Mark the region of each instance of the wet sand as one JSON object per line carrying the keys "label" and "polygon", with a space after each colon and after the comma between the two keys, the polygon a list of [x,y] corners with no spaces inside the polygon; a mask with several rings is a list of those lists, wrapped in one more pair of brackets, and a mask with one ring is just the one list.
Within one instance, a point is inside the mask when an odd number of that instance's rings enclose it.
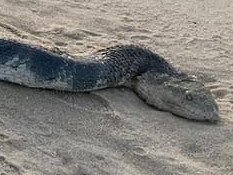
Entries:
{"label": "wet sand", "polygon": [[15,39],[57,51],[61,51],[76,56],[82,56],[106,47],[118,44],[136,44],[145,46],[160,54],[177,67],[184,70],[200,76],[202,80],[212,91],[220,108],[220,119],[219,123],[196,122],[177,117],[167,112],[158,111],[147,105],[128,89],[122,88],[103,90],[91,93],[69,93],[27,88],[0,81],[0,174],[15,175],[109,175],[192,175],[229,175],[233,174],[233,43],[233,4],[228,0],[218,1],[165,0],[157,1],[151,0],[143,1],[137,0],[133,1],[127,0],[112,1],[108,0],[49,0],[0,0],[0,37]]}

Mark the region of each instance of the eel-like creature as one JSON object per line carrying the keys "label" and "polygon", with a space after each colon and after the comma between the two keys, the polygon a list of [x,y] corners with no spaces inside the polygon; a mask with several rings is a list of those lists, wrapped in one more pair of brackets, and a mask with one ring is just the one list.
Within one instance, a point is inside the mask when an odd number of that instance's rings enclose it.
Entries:
{"label": "eel-like creature", "polygon": [[137,95],[149,104],[161,110],[168,111],[178,116],[190,119],[205,121],[203,120],[216,121],[219,117],[219,112],[218,107],[210,91],[199,81],[192,76],[178,70],[171,65],[163,58],[147,49],[133,45],[124,45],[111,47],[97,52],[86,58],[73,58],[55,53],[33,46],[12,40],[0,39],[0,80],[10,82],[29,87],[36,88],[52,89],[65,91],[78,92],[87,92],[110,87],[125,86],[132,88]]}

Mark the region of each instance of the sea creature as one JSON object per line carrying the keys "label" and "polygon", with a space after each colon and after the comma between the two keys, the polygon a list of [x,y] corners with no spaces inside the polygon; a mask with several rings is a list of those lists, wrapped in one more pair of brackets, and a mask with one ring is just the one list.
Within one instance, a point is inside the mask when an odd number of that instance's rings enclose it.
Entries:
{"label": "sea creature", "polygon": [[199,80],[188,74],[177,69],[170,64],[162,57],[145,48],[133,45],[120,45],[104,49],[96,52],[89,56],[82,58],[76,58],[69,56],[61,55],[35,46],[12,40],[0,39],[0,80],[14,83],[33,88],[40,88],[76,92],[86,92],[111,87],[126,86],[134,90],[136,94],[150,105],[162,110],[168,111],[174,114],[188,119],[199,120],[207,120],[214,121],[219,119],[219,112],[218,107],[210,91]]}

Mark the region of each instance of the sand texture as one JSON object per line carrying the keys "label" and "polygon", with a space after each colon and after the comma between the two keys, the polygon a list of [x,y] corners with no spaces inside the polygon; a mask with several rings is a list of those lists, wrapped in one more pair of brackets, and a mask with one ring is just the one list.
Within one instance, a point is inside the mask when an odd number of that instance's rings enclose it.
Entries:
{"label": "sand texture", "polygon": [[168,61],[180,68],[198,75],[212,91],[220,107],[220,121],[216,123],[204,123],[191,121],[176,117],[167,112],[158,111],[147,105],[128,89],[123,88],[102,90],[94,93],[69,93],[27,88],[0,81],[0,175],[7,175],[169,175],[233,175],[233,27],[233,2],[229,0],[136,0],[132,1],[126,0],[0,0],[0,37],[14,39],[77,56],[82,55],[87,55],[99,49],[118,44],[136,44],[145,46],[165,57]]}

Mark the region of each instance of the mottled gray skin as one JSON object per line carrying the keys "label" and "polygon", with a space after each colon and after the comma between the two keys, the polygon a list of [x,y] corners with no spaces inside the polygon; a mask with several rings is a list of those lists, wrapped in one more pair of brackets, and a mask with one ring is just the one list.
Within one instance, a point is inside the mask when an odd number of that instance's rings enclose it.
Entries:
{"label": "mottled gray skin", "polygon": [[219,112],[217,104],[212,96],[211,92],[199,81],[196,78],[187,76],[171,76],[167,74],[159,74],[152,71],[148,71],[137,78],[134,87],[137,94],[149,104],[162,110],[169,111],[174,114],[183,117],[190,119],[202,121],[209,120],[214,121],[218,120],[219,116]]}
{"label": "mottled gray skin", "polygon": [[87,58],[78,58],[72,59],[67,56],[62,56],[36,47],[10,40],[0,39],[0,80],[11,82],[29,87],[51,89],[75,92],[86,92],[109,87],[126,86],[131,88],[144,100],[149,104],[159,109],[165,110],[185,118],[197,120],[218,120],[218,107],[209,90],[205,88],[203,84],[189,76],[177,70],[160,56],[146,49],[133,45],[117,46],[101,50]]}

